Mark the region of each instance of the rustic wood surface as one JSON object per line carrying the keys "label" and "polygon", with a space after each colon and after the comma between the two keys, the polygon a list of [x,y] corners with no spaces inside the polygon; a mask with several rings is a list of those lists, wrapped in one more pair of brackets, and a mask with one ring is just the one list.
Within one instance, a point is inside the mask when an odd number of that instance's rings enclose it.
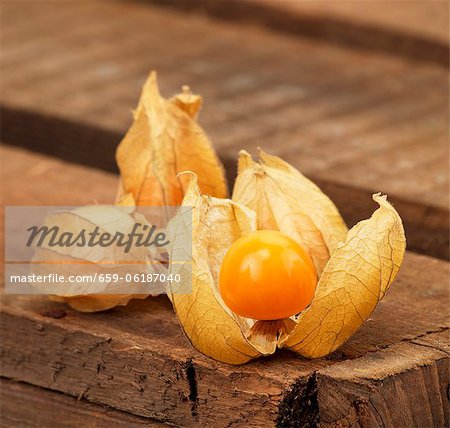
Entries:
{"label": "rustic wood surface", "polygon": [[448,65],[449,51],[449,15],[448,2],[444,0],[425,1],[421,0],[371,0],[367,1],[337,0],[294,1],[290,0],[197,0],[193,1],[177,0],[152,0],[157,4],[173,6],[187,10],[194,10],[227,20],[256,23],[278,31],[325,40],[332,43],[341,44],[392,53],[403,56]]}
{"label": "rustic wood surface", "polygon": [[358,23],[363,29],[364,26],[380,28],[382,30],[402,33],[413,38],[419,36],[445,45],[449,45],[449,9],[447,0],[434,0],[425,2],[421,0],[404,0],[400,2],[396,0],[382,0],[358,1],[347,0],[331,1],[318,0],[314,1],[266,0],[245,0],[250,4],[255,1],[269,7],[284,9],[302,16],[340,20],[347,23]]}
{"label": "rustic wood surface", "polygon": [[[338,425],[439,427],[448,424],[448,400],[447,396],[449,352],[448,345],[448,263],[409,252],[398,279],[370,320],[340,349],[326,358],[307,360],[287,351],[237,367],[217,363],[195,351],[183,335],[166,297],[151,298],[98,314],[83,314],[42,297],[30,296],[4,296],[1,305],[1,376],[13,379],[136,415],[182,426],[294,426],[299,425],[332,427]],[[117,181],[115,175],[15,148],[3,148],[4,178],[8,179],[4,192],[4,204],[17,205],[28,203],[84,203],[96,200],[103,203],[110,198]],[[18,192],[12,185],[13,172],[27,170]],[[52,180],[51,192],[47,183],[52,175],[61,176],[61,180]],[[85,183],[96,183],[90,189]]]}
{"label": "rustic wood surface", "polygon": [[[1,2],[1,106],[2,150],[2,203],[8,205],[109,203],[114,199],[117,183],[114,150],[131,121],[141,85],[150,69],[158,70],[162,93],[169,97],[185,83],[204,96],[205,106],[200,118],[233,179],[237,150],[245,147],[251,151],[259,146],[288,160],[312,178],[334,199],[350,226],[369,215],[375,207],[369,196],[378,190],[387,193],[405,220],[409,249],[449,259],[448,128],[448,18],[441,2],[401,2],[393,3],[387,14],[375,0],[363,6],[338,1],[324,10],[322,2],[294,4],[288,2],[200,0],[193,2],[172,0],[159,3],[206,11],[205,15],[156,6],[150,2],[65,2],[39,1]],[[449,263],[409,252],[397,281],[367,323],[344,346],[326,358],[307,360],[287,351],[237,367],[217,363],[195,351],[183,335],[166,296],[139,301],[99,314],[83,314],[39,296],[2,296],[0,308],[2,425],[13,426],[158,426],[161,422],[178,426],[280,426],[449,427]]]}
{"label": "rustic wood surface", "polygon": [[[351,49],[322,41],[268,31],[253,25],[226,23],[206,17],[140,3],[110,2],[2,2],[2,139],[10,144],[25,146],[69,160],[115,172],[114,150],[131,121],[130,109],[135,106],[141,86],[150,68],[158,70],[163,94],[169,96],[187,82],[206,99],[201,121],[215,144],[232,178],[238,150],[243,147],[252,150],[259,146],[272,153],[282,156],[318,182],[335,201],[350,225],[373,212],[371,194],[380,191],[387,193],[404,219],[410,249],[443,258],[449,259],[448,125],[447,68],[441,64],[397,56],[378,50]],[[414,48],[428,52],[412,37],[410,43]],[[20,19],[24,9],[33,19]]]}
{"label": "rustic wood surface", "polygon": [[2,378],[0,382],[0,407],[1,423],[3,427],[33,428],[38,426],[44,428],[102,428],[106,427],[115,428],[127,427],[131,428],[154,427],[160,427],[167,426],[162,423],[144,418],[138,417],[103,406],[95,405],[88,403],[84,400],[38,388],[22,383],[9,380]]}

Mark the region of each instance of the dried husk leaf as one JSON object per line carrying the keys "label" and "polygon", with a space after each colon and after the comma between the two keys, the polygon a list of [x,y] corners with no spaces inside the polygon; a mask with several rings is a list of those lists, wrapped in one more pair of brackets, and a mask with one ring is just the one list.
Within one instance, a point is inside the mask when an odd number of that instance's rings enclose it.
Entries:
{"label": "dried husk leaf", "polygon": [[288,318],[276,320],[252,320],[234,315],[238,322],[246,338],[252,346],[265,356],[273,354],[281,345],[282,341],[294,330],[296,323],[292,318]]}
{"label": "dried husk leaf", "polygon": [[238,174],[233,191],[232,200],[246,206],[257,213],[257,229],[270,229],[279,230],[297,240],[310,254],[314,262],[319,275],[335,249],[340,242],[344,242],[348,231],[346,225],[332,201],[313,183],[294,168],[276,156],[270,156],[260,150],[260,163],[255,162],[246,151],[240,151]]}
{"label": "dried husk leaf", "polygon": [[221,361],[234,364],[240,364],[262,355],[270,355],[279,347],[286,347],[307,357],[314,358],[326,355],[336,349],[352,335],[372,313],[394,279],[401,264],[405,250],[405,238],[401,220],[394,208],[388,203],[385,196],[374,195],[374,199],[380,206],[369,219],[361,222],[350,230],[346,242],[338,244],[321,277],[313,300],[310,306],[300,314],[283,320],[271,321],[256,321],[235,315],[223,302],[218,289],[218,275],[224,255],[231,244],[242,235],[255,229],[252,212],[231,201],[202,196],[195,182],[192,182],[183,204],[194,207],[192,269],[193,287],[192,294],[182,295],[169,292],[175,310],[186,334],[196,348],[204,354]]}
{"label": "dried husk leaf", "polygon": [[182,93],[176,95],[170,99],[172,103],[187,113],[191,118],[196,119],[199,111],[202,105],[202,99],[200,95],[193,94],[189,86],[186,85],[182,87]]}
{"label": "dried husk leaf", "polygon": [[[224,254],[230,245],[241,236],[255,229],[254,213],[227,200],[201,195],[195,176],[190,182],[182,205],[192,207],[192,293],[186,294],[179,294],[169,285],[168,293],[176,313],[185,333],[195,348],[204,354],[220,361],[233,364],[242,364],[260,355],[258,351],[247,341],[235,317],[223,302],[217,287],[219,271]],[[189,280],[188,276],[182,276],[183,280]],[[177,235],[175,230],[172,235]]]}
{"label": "dried husk leaf", "polygon": [[117,196],[115,205],[125,207],[135,207],[136,205],[133,195],[130,193],[124,193],[122,192],[122,188],[121,181],[119,185],[119,190]]}
{"label": "dried husk leaf", "polygon": [[185,178],[176,176],[179,172],[190,170],[199,173],[199,185],[202,192],[218,197],[227,197],[227,188],[224,170],[208,138],[195,119],[201,104],[201,97],[192,94],[186,86],[183,93],[169,100],[162,98],[159,92],[155,72],[152,72],[144,85],[138,107],[134,112],[134,122],[118,147],[116,157],[121,175],[121,183],[117,200],[121,202],[123,194],[131,193],[137,205],[180,205],[187,185]]}
{"label": "dried husk leaf", "polygon": [[147,295],[111,295],[103,294],[101,295],[90,295],[66,297],[56,296],[49,296],[50,301],[51,300],[65,303],[77,311],[90,313],[103,311],[111,309],[117,306],[126,306],[130,300],[135,298],[140,299],[144,299]]}
{"label": "dried husk leaf", "polygon": [[353,227],[349,232],[346,242],[338,246],[325,268],[319,281],[314,299],[309,307],[299,315],[295,329],[281,345],[310,358],[320,357],[331,353],[347,340],[368,318],[384,295],[395,278],[403,259],[406,243],[402,222],[397,212],[387,200],[386,196],[376,195],[372,197],[380,206],[368,220],[362,221]]}
{"label": "dried husk leaf", "polygon": [[[148,249],[132,249],[129,253],[125,253],[122,248],[114,247],[49,247],[45,241],[43,245],[37,248],[33,257],[33,262],[38,264],[33,264],[33,272],[42,275],[54,272],[56,265],[58,268],[58,272],[66,276],[86,273],[85,269],[93,266],[98,274],[107,273],[122,276],[129,272],[129,266],[124,263],[145,260],[149,256]],[[44,222],[44,226],[57,226],[65,232],[72,232],[75,236],[83,229],[89,233],[98,225],[100,232],[113,233],[117,232],[128,233],[137,219],[142,223],[146,221],[142,216],[133,214],[133,206],[126,210],[108,206],[97,205],[78,208],[72,211],[60,211],[47,217]],[[143,299],[148,295],[136,294],[93,294],[93,290],[103,293],[109,289],[113,290],[115,284],[106,282],[100,283],[85,282],[87,283],[67,283],[59,290],[58,295],[50,296],[51,300],[64,302],[78,311],[87,312],[103,311],[119,305],[125,305],[133,298]],[[154,267],[144,264],[132,265],[141,273],[147,273]],[[123,260],[124,264],[116,263]]]}

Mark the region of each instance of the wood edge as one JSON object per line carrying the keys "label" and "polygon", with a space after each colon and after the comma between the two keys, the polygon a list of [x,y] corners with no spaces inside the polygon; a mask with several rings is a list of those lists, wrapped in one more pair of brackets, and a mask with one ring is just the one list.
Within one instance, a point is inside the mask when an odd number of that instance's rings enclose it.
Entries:
{"label": "wood edge", "polygon": [[[0,103],[0,124],[2,143],[55,157],[65,161],[90,167],[117,174],[119,172],[115,160],[115,153],[116,147],[123,137],[120,133],[86,124],[67,120],[43,113],[13,107]],[[102,153],[101,157],[92,155],[94,153]]]}
{"label": "wood edge", "polygon": [[[117,174],[118,170],[115,160],[115,150],[123,135],[117,132],[51,116],[42,113],[20,109],[0,104],[0,128],[2,132],[2,142],[15,147],[19,147],[58,158],[62,160]],[[427,206],[389,194],[391,201],[398,210],[404,222],[409,250],[445,260],[450,260],[449,211],[436,206]],[[350,226],[372,214],[374,205],[370,196],[380,189],[362,189],[349,184],[343,184],[324,180],[313,175],[312,178],[335,203],[346,221]],[[236,159],[221,156],[229,182],[233,185],[236,174]],[[102,153],[102,156],[91,156],[93,145],[96,153]],[[62,146],[61,141],[66,142]]]}
{"label": "wood edge", "polygon": [[222,20],[230,20],[259,25],[277,31],[293,35],[315,39],[323,40],[330,43],[355,48],[373,50],[420,61],[435,63],[445,67],[449,66],[449,45],[440,41],[418,35],[365,23],[356,23],[344,18],[331,17],[309,14],[302,15],[276,6],[270,2],[257,2],[233,0],[198,0],[194,1],[178,0],[149,0],[154,4],[161,6],[199,13],[203,13]]}
{"label": "wood edge", "polygon": [[[385,381],[414,370],[422,371],[439,361],[448,361],[449,353],[434,344],[439,342],[448,332],[449,327],[445,327],[433,332],[428,332],[419,336],[393,344],[384,348],[354,359],[338,362],[328,367],[316,370],[306,376],[300,376],[292,381],[284,390],[283,395],[279,402],[276,422],[278,426],[285,426],[299,420],[309,421],[310,426],[315,426],[322,417],[324,411],[322,399],[330,390],[330,381],[337,393],[342,395],[341,390],[348,394],[349,387],[355,397],[367,398],[373,390],[380,391]],[[384,373],[382,369],[386,355],[395,355],[399,350],[405,354],[413,355],[414,364],[409,364],[409,360],[398,366],[396,370]],[[358,379],[348,375],[349,372],[356,373],[351,368],[357,367],[363,361],[366,366],[375,365],[382,374],[372,378],[361,375]],[[57,386],[53,389],[41,379],[29,379],[20,379],[20,380],[35,386],[57,391],[68,395],[77,396],[76,392]],[[20,311],[9,307],[9,311],[1,308],[2,319],[6,313],[22,322],[24,318]],[[90,403],[112,406],[112,403],[103,402],[98,396],[92,398],[82,393],[80,396]],[[143,417],[149,417],[158,420],[157,413],[150,416],[136,412],[131,408],[121,408],[120,410]],[[187,367],[183,366],[186,370],[186,382],[185,389],[192,392]],[[98,336],[96,343],[103,343],[105,338]],[[33,317],[25,318],[33,323],[37,322]],[[132,356],[125,356],[126,360],[131,364]],[[44,324],[51,325],[53,321],[47,320]],[[170,417],[163,422],[171,422]],[[80,384],[78,389],[86,387]],[[55,325],[63,330],[63,326]]]}
{"label": "wood edge", "polygon": [[[347,360],[331,366],[321,369],[317,373],[318,376],[328,377],[344,381],[353,381],[355,376],[350,376],[350,369],[354,366],[359,366],[362,361],[371,369],[366,372],[359,372],[358,382],[362,384],[370,384],[378,382],[383,379],[415,369],[434,361],[449,357],[449,353],[444,347],[436,346],[422,346],[422,343],[437,336],[441,336],[448,335],[449,327],[445,327],[419,336],[401,341],[373,352],[369,352],[363,356],[356,358]],[[392,371],[386,372],[386,361],[390,358],[398,359],[397,355],[409,354],[411,354],[410,358],[399,360],[388,366],[396,368]]]}
{"label": "wood edge", "polygon": [[10,426],[41,426],[43,422],[47,428],[77,426],[83,425],[92,426],[94,420],[96,424],[106,424],[110,427],[118,427],[126,425],[128,427],[144,427],[152,426],[159,427],[168,426],[161,422],[117,410],[109,406],[94,404],[63,393],[36,386],[23,382],[0,377],[0,423]]}
{"label": "wood edge", "polygon": [[[390,410],[385,408],[384,403],[395,402],[404,418],[403,423],[408,420],[421,421],[421,426],[432,426],[436,422],[447,426],[449,413],[447,396],[448,377],[442,380],[440,376],[445,377],[450,355],[447,350],[426,344],[430,338],[433,343],[439,341],[438,336],[447,336],[448,328],[434,332],[369,353],[362,357],[342,362],[317,371],[305,381],[297,381],[286,394],[280,405],[280,413],[276,424],[280,427],[299,420],[308,422],[305,426],[333,427],[338,426],[389,426]],[[410,389],[411,380],[417,381],[418,387],[427,390],[432,398],[440,395],[440,401],[429,405],[442,405],[442,410],[426,412],[428,405],[421,404],[413,408],[397,398],[398,389]],[[410,354],[415,361],[413,364],[402,366],[401,361],[396,370],[388,372],[383,366],[387,362],[383,359],[391,353],[396,355],[400,350],[400,355]],[[366,368],[368,363],[374,365],[379,370],[378,376],[368,377],[356,375],[362,360]],[[408,401],[416,401],[417,390],[406,390]],[[433,420],[433,424],[427,424],[428,420]],[[425,382],[425,387],[419,384]]]}
{"label": "wood edge", "polygon": [[[206,404],[205,398],[209,398],[209,389],[213,387],[211,379],[223,379],[215,386],[221,390],[221,385],[232,381],[228,370],[222,371],[214,361],[200,355],[194,362],[192,358],[172,357],[167,353],[162,354],[155,351],[149,353],[134,349],[125,342],[112,344],[108,335],[104,336],[91,332],[85,333],[77,328],[68,330],[49,319],[40,321],[32,317],[28,317],[13,308],[8,311],[2,306],[0,310],[0,318],[3,324],[2,333],[15,327],[20,323],[23,331],[43,332],[48,330],[53,339],[57,338],[60,346],[67,341],[71,347],[56,348],[51,350],[57,354],[57,362],[48,360],[49,365],[41,372],[17,370],[17,364],[2,351],[1,376],[7,379],[12,379],[77,398],[96,405],[104,405],[129,414],[178,426],[198,426],[199,419],[198,404],[203,408]],[[258,418],[268,422],[274,419],[274,410],[282,395],[277,391],[273,397],[264,391],[264,384],[275,390],[279,389],[278,380],[265,376],[260,378],[250,377],[253,381],[253,386],[247,383],[249,376],[244,370],[241,389],[225,393],[228,400],[242,400],[243,406],[249,405],[254,409],[249,412],[252,416],[259,412]],[[71,374],[86,370],[85,365],[93,358],[100,361],[106,368],[115,362],[125,369],[121,374],[121,385],[105,394],[105,388],[95,371],[89,370],[85,379],[75,379]],[[148,389],[144,391],[137,382],[133,380],[133,373],[149,368],[149,362],[154,371],[154,376],[150,379],[161,396],[155,397]],[[79,349],[85,349],[88,342],[87,356],[79,356]],[[127,400],[118,400],[117,395],[127,395]],[[21,359],[25,356],[19,353],[13,357]],[[61,369],[69,370],[69,374],[63,374]],[[266,402],[264,407],[260,406],[261,400]],[[111,349],[118,352],[111,356]],[[74,362],[74,354],[80,362]],[[110,374],[115,367],[109,367]],[[216,393],[212,400],[219,398]],[[237,404],[227,404],[232,407]],[[218,416],[219,425],[221,420]]]}
{"label": "wood edge", "polygon": [[[408,251],[443,260],[450,261],[450,232],[449,228],[450,212],[442,207],[426,205],[394,195],[388,194],[389,200],[399,213],[402,219],[406,234]],[[322,191],[330,197],[337,206],[348,226],[351,227],[360,221],[370,217],[377,206],[372,202],[372,194],[377,193],[381,189],[364,189],[351,184],[345,184],[329,181],[313,175],[309,177],[320,187]]]}

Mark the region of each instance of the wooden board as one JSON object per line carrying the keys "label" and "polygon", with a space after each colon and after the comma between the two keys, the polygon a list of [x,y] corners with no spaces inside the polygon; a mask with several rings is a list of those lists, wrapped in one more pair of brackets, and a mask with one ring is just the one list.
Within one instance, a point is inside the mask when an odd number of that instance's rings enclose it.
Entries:
{"label": "wooden board", "polygon": [[[237,151],[244,147],[253,150],[258,146],[287,159],[316,181],[335,200],[350,225],[367,216],[375,209],[369,195],[380,190],[388,194],[405,220],[409,248],[448,259],[448,120],[447,79],[448,45],[438,27],[384,27],[378,22],[364,22],[355,9],[345,11],[338,4],[323,13],[318,2],[306,6],[300,14],[256,7],[254,2],[195,1],[167,3],[204,8],[211,15],[235,19],[238,12],[247,10],[239,24],[161,8],[141,2],[73,2],[27,1],[2,3],[1,114],[2,139],[10,145],[2,148],[3,205],[110,203],[115,197],[117,182],[113,151],[132,120],[129,110],[135,106],[141,84],[150,69],[159,70],[162,93],[169,96],[186,83],[206,97],[201,121],[213,140],[232,180]],[[448,263],[409,252],[397,281],[369,321],[347,343],[327,358],[307,360],[285,351],[238,368],[218,363],[196,352],[183,335],[166,297],[142,300],[101,314],[82,314],[41,297],[2,296],[0,307],[2,416],[9,426],[52,426],[58,414],[67,425],[134,426],[165,424],[180,426],[399,426],[448,427],[449,329]],[[255,21],[283,31],[276,33],[255,25]],[[39,155],[18,146],[48,154]]]}
{"label": "wooden board", "polygon": [[449,51],[449,15],[448,2],[444,0],[423,1],[419,0],[370,0],[366,1],[334,0],[294,1],[288,0],[152,0],[158,4],[205,13],[221,19],[258,24],[281,32],[319,39],[332,43],[373,50],[448,65]]}
{"label": "wooden board", "polygon": [[[352,49],[315,40],[270,32],[255,26],[216,21],[203,16],[185,14],[143,3],[107,2],[3,2],[2,4],[2,128],[3,139],[9,144],[24,146],[72,161],[115,172],[114,150],[131,121],[130,111],[136,104],[140,88],[150,68],[159,70],[162,93],[168,96],[187,83],[206,98],[201,121],[215,144],[232,178],[238,150],[245,147],[253,152],[258,145],[269,152],[281,155],[319,183],[335,201],[350,225],[374,210],[370,195],[379,191],[387,193],[404,219],[410,249],[443,258],[449,259],[448,125],[447,68],[430,62],[418,61],[371,50]],[[20,19],[24,10],[34,18],[30,21]]]}
{"label": "wooden board", "polygon": [[160,422],[138,417],[103,406],[94,405],[84,400],[38,388],[22,383],[1,378],[0,383],[0,410],[2,426],[12,428],[16,427],[25,428],[39,427],[52,428],[78,428],[82,426],[87,428],[102,427],[118,428],[126,426],[131,428],[154,427],[166,426]]}
{"label": "wooden board", "polygon": [[[423,1],[419,0],[404,0],[400,2],[396,0],[373,0],[356,2],[347,0],[329,1],[319,0],[307,2],[303,2],[284,0],[255,0],[267,7],[284,9],[302,16],[333,19],[351,24],[355,23],[361,27],[380,28],[380,31],[402,33],[412,38],[420,36],[429,40],[448,45],[449,41],[449,15],[448,2],[444,0]],[[246,0],[250,2],[254,0]]]}
{"label": "wooden board", "polygon": [[[96,314],[82,314],[42,297],[30,296],[4,296],[1,305],[1,376],[17,380],[143,417],[183,426],[294,426],[302,424],[306,426],[333,426],[344,421],[354,424],[398,426],[411,421],[422,427],[444,426],[449,423],[447,394],[448,376],[448,263],[408,252],[399,277],[370,320],[340,349],[326,358],[307,360],[286,351],[239,367],[217,363],[194,350],[183,335],[166,296],[133,301],[127,306]],[[96,196],[103,201],[108,199],[117,182],[113,175],[77,165],[65,164],[48,156],[38,155],[16,148],[3,148],[2,158],[6,165],[15,165],[5,173],[24,170],[31,165],[40,165],[22,184],[20,193],[9,185],[3,199],[8,205],[28,203],[32,194],[35,201],[62,203],[70,196],[72,202],[85,203]],[[45,184],[49,173],[59,174],[63,166],[65,179],[52,181],[52,195]],[[96,189],[91,190],[74,184],[80,182],[96,183]],[[404,394],[405,400],[398,404],[398,394]],[[395,401],[397,406],[385,405]]]}
{"label": "wooden board", "polygon": [[2,205],[54,205],[65,206],[89,204],[110,204],[114,203],[119,181],[118,177],[114,174],[65,162],[56,158],[38,154],[22,149],[3,145],[0,150],[0,174],[2,186]]}

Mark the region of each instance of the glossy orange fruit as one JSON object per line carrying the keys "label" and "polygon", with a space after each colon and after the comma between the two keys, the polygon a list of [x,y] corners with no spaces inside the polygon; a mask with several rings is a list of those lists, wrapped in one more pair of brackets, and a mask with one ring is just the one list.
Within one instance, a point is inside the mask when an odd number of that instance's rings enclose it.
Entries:
{"label": "glossy orange fruit", "polygon": [[285,318],[298,313],[308,306],[314,295],[317,282],[317,274],[313,263],[308,253],[294,240],[278,231],[268,230],[261,230],[242,237],[233,243],[225,255],[220,271],[219,284],[221,295],[227,306],[236,314],[249,318],[260,320],[273,320]]}

